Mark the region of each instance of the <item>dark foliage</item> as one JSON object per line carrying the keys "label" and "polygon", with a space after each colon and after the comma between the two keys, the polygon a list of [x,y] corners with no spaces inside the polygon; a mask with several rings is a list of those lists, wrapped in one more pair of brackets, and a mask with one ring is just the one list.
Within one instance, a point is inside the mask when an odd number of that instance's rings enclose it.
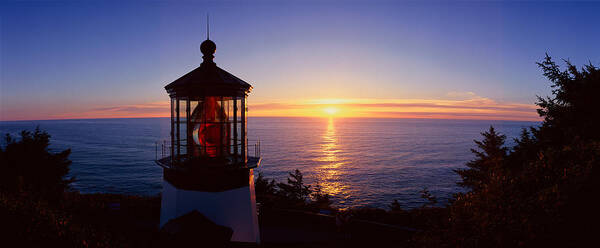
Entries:
{"label": "dark foliage", "polygon": [[255,181],[255,188],[257,200],[262,206],[272,208],[279,208],[300,209],[310,211],[317,211],[320,209],[332,209],[331,206],[332,203],[329,195],[323,192],[321,186],[317,184],[314,186],[305,184],[302,173],[298,170],[290,173],[286,183],[277,183],[274,179],[268,180],[260,172]]}
{"label": "dark foliage", "polygon": [[[0,148],[0,218],[3,222],[0,228],[0,237],[7,246],[30,247],[152,247],[155,230],[153,223],[148,227],[139,228],[141,222],[155,221],[160,204],[157,198],[110,195],[82,195],[77,192],[69,192],[69,184],[75,179],[66,177],[71,163],[68,158],[70,150],[54,153],[49,150],[50,135],[36,127],[34,132],[22,131],[18,140],[6,135],[6,146]],[[119,204],[119,210],[112,210],[108,207],[112,204]]]}
{"label": "dark foliage", "polygon": [[310,185],[305,185],[303,179],[303,175],[297,168],[293,173],[289,173],[289,176],[286,183],[278,183],[277,186],[279,189],[278,193],[285,198],[298,203],[305,202],[307,201],[311,193],[312,193]]}
{"label": "dark foliage", "polygon": [[331,208],[331,204],[332,204],[330,195],[322,191],[322,187],[318,184],[317,184],[312,191],[311,196],[312,200],[312,204],[316,207],[322,209],[326,209]]}
{"label": "dark foliage", "polygon": [[429,229],[416,237],[416,241],[422,246],[463,247],[580,247],[596,241],[591,227],[598,223],[598,212],[591,203],[600,192],[600,178],[598,172],[600,164],[600,126],[598,111],[600,107],[600,71],[590,64],[579,70],[566,60],[567,69],[563,71],[548,55],[545,60],[538,64],[552,84],[554,97],[538,98],[538,113],[545,119],[539,128],[524,129],[515,141],[516,145],[509,150],[504,144],[505,136],[499,134],[492,128],[483,134],[483,140],[476,143],[480,150],[472,150],[477,158],[467,164],[467,168],[456,172],[463,178],[459,184],[468,188],[470,192],[457,194],[449,208],[447,223]]}
{"label": "dark foliage", "polygon": [[75,180],[72,178],[66,178],[71,162],[68,158],[71,151],[68,149],[57,153],[53,153],[48,149],[50,136],[49,134],[37,128],[34,132],[22,131],[19,140],[13,139],[10,135],[6,134],[6,145],[4,148],[0,147],[0,182],[0,190],[9,193],[17,193],[57,200],[64,190],[68,189],[70,183]]}
{"label": "dark foliage", "polygon": [[273,195],[276,193],[277,189],[277,184],[274,179],[269,180],[265,178],[263,174],[260,171],[255,181],[255,190],[256,194],[261,196],[268,195]]}
{"label": "dark foliage", "polygon": [[600,140],[600,122],[598,93],[600,93],[600,69],[590,63],[579,70],[579,69],[567,60],[564,61],[567,67],[566,70],[561,71],[560,67],[547,55],[544,61],[537,63],[543,71],[545,77],[549,79],[552,84],[553,92],[553,98],[548,97],[544,98],[538,97],[538,112],[544,119],[543,127],[539,131],[541,132],[535,136],[544,143],[548,142],[554,145],[559,145],[571,142],[576,136],[580,139],[597,141]]}
{"label": "dark foliage", "polygon": [[476,159],[466,163],[467,169],[459,169],[455,171],[461,176],[462,181],[457,184],[469,188],[474,191],[480,190],[483,186],[482,184],[489,181],[490,172],[495,169],[501,168],[507,153],[507,148],[503,147],[505,142],[506,136],[497,134],[493,127],[489,127],[489,131],[481,133],[484,138],[482,141],[474,141],[480,150],[470,149],[476,155]]}
{"label": "dark foliage", "polygon": [[424,188],[421,192],[421,198],[422,198],[428,201],[424,203],[422,207],[424,208],[428,207],[435,206],[438,202],[437,198],[431,194],[427,188]]}
{"label": "dark foliage", "polygon": [[[65,194],[65,199],[60,205],[50,204],[42,198],[33,199],[26,195],[5,194],[0,191],[0,218],[4,223],[0,226],[0,238],[7,247],[168,247],[160,243],[157,226],[161,199],[156,198],[102,194],[83,195],[76,192],[69,192]],[[111,209],[110,206],[116,203],[120,204],[120,209]]]}
{"label": "dark foliage", "polygon": [[401,204],[399,203],[397,199],[396,199],[389,205],[389,209],[394,212],[404,211],[403,210]]}

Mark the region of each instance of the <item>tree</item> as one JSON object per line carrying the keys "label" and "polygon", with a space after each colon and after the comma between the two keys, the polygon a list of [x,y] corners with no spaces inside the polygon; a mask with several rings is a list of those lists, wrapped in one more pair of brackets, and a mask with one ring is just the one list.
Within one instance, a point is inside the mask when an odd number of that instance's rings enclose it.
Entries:
{"label": "tree", "polygon": [[294,201],[303,203],[307,201],[309,196],[312,192],[310,189],[311,185],[305,185],[303,179],[303,175],[297,168],[293,173],[289,173],[289,176],[286,183],[278,183],[277,185],[279,189],[279,193],[288,199]]}
{"label": "tree", "polygon": [[263,173],[259,172],[257,177],[255,181],[255,188],[256,194],[261,196],[266,195],[274,195],[276,192],[276,184],[275,180],[271,179],[270,181],[264,177]]}
{"label": "tree", "polygon": [[436,205],[438,201],[436,197],[431,194],[428,189],[429,188],[425,188],[420,192],[421,194],[421,198],[422,198],[428,201],[424,203],[423,202],[422,208],[424,208]]}
{"label": "tree", "polygon": [[538,114],[545,119],[539,127],[524,129],[512,149],[503,147],[505,136],[497,133],[493,128],[483,134],[483,141],[475,142],[480,150],[472,150],[478,158],[467,163],[467,169],[456,170],[463,180],[459,184],[471,190],[456,195],[449,208],[448,224],[443,228],[433,229],[416,238],[427,246],[484,247],[514,247],[518,246],[533,247],[547,246],[554,247],[579,247],[594,242],[595,234],[591,226],[595,226],[600,218],[599,212],[591,202],[600,194],[600,118],[598,112],[600,108],[600,70],[591,64],[579,69],[566,60],[566,70],[562,69],[547,55],[538,65],[553,86],[552,96],[544,98],[538,97]]}
{"label": "tree", "polygon": [[544,76],[549,79],[551,83],[553,97],[538,97],[539,115],[545,119],[539,137],[544,138],[543,142],[549,142],[560,145],[560,144],[576,137],[581,139],[590,140],[600,140],[600,116],[598,112],[600,108],[600,101],[597,99],[600,92],[600,70],[591,63],[579,69],[568,60],[564,60],[567,66],[566,70],[561,70],[559,66],[546,54],[545,60],[536,64],[543,70]]}
{"label": "tree", "polygon": [[388,206],[391,211],[394,212],[399,212],[403,211],[402,207],[398,200],[397,199],[393,199],[395,200]]}
{"label": "tree", "polygon": [[462,181],[458,183],[461,186],[469,188],[474,191],[480,190],[482,188],[482,184],[489,182],[489,179],[493,171],[501,168],[507,154],[507,148],[503,146],[506,138],[505,135],[498,134],[492,126],[490,126],[489,131],[481,133],[484,138],[482,141],[474,141],[480,150],[470,149],[476,155],[476,159],[466,163],[467,169],[458,169],[454,171],[461,176]]}
{"label": "tree", "polygon": [[0,190],[9,193],[27,192],[29,195],[55,198],[65,190],[69,188],[70,183],[74,181],[74,178],[66,178],[69,171],[69,166],[71,162],[68,158],[71,151],[68,149],[61,152],[55,153],[50,152],[49,147],[50,135],[46,132],[36,128],[34,132],[24,131],[20,132],[20,140],[15,140],[8,133],[6,136],[6,145],[4,148],[0,147],[0,169],[3,171],[0,174]]}
{"label": "tree", "polygon": [[332,204],[330,195],[323,192],[322,188],[320,184],[317,184],[312,191],[311,197],[312,199],[312,204],[319,208],[326,209],[324,208],[329,208],[331,204]]}

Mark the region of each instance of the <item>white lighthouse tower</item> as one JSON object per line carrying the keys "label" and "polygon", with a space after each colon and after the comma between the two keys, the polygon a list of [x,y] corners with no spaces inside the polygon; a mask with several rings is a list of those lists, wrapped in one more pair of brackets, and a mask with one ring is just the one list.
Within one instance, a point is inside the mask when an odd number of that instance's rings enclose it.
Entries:
{"label": "white lighthouse tower", "polygon": [[260,243],[255,196],[253,171],[260,163],[259,149],[253,146],[254,156],[249,156],[247,133],[247,97],[252,89],[251,85],[218,67],[213,61],[216,46],[214,42],[208,39],[200,45],[204,60],[200,66],[164,87],[171,97],[171,138],[170,155],[156,161],[163,169],[163,186],[160,221],[161,228],[170,220],[196,210],[218,225],[230,227],[233,231],[232,241],[243,242]]}

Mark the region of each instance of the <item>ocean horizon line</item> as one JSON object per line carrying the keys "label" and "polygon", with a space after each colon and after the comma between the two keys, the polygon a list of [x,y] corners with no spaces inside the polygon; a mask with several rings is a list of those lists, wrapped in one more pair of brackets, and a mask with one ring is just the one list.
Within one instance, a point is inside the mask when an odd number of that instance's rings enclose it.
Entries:
{"label": "ocean horizon line", "polygon": [[[372,119],[377,120],[381,119],[398,120],[442,120],[451,121],[449,120],[458,121],[495,121],[518,122],[527,122],[538,123],[543,121],[541,120],[536,121],[525,119],[485,119],[463,118],[428,118],[424,117],[420,118],[416,117],[412,118],[394,117],[355,117],[357,116],[350,117],[338,116],[340,117],[330,116],[249,116],[249,118],[278,118],[301,119]],[[0,120],[0,122],[17,122],[40,121],[55,121],[78,120],[106,120],[129,119],[151,119],[170,118],[168,115],[163,117],[117,117],[109,118],[111,117],[103,118],[68,118],[46,119],[27,119],[5,120]]]}

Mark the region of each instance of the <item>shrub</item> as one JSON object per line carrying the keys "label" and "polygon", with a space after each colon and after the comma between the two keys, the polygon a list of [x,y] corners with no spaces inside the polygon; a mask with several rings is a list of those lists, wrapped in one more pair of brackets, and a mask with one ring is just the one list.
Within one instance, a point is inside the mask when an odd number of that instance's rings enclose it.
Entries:
{"label": "shrub", "polygon": [[20,192],[34,196],[39,196],[51,199],[56,199],[65,190],[69,188],[70,183],[75,180],[72,178],[66,178],[71,162],[68,158],[71,151],[69,149],[56,153],[51,153],[48,147],[49,143],[50,135],[46,132],[36,128],[34,132],[24,131],[20,132],[20,140],[13,139],[10,135],[6,134],[6,145],[4,148],[0,147],[0,176],[0,190],[9,193],[16,193]]}
{"label": "shrub", "polygon": [[330,196],[322,191],[321,186],[317,184],[313,189],[311,189],[312,185],[306,185],[302,174],[297,168],[294,172],[290,172],[287,179],[287,183],[277,182],[273,179],[269,180],[265,178],[262,173],[259,173],[255,181],[255,189],[257,197],[257,201],[264,207],[291,208],[300,209],[310,211],[316,211],[320,209],[331,209],[331,203]]}

